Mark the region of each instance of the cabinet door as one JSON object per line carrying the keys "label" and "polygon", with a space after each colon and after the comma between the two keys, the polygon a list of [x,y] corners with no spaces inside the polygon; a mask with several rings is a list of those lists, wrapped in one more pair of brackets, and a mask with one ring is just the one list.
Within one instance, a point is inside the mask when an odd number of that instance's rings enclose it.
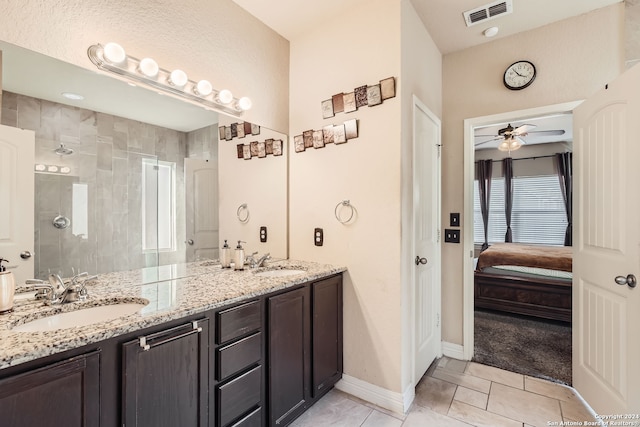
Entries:
{"label": "cabinet door", "polygon": [[131,341],[123,345],[123,394],[122,398],[123,420],[126,427],[139,427],[158,426],[204,427],[208,425],[208,353],[209,331],[208,319],[203,319],[196,322],[192,322]]}
{"label": "cabinet door", "polygon": [[342,373],[342,276],[334,276],[312,284],[312,354],[313,394],[314,398],[323,394],[341,378]]}
{"label": "cabinet door", "polygon": [[99,374],[100,352],[96,351],[91,353],[8,378],[0,380],[0,425],[15,427],[60,427],[98,427],[100,423],[100,397]]}
{"label": "cabinet door", "polygon": [[310,397],[310,336],[309,287],[304,287],[268,298],[268,324],[269,398],[269,413],[270,425],[286,425],[304,411],[306,403]]}

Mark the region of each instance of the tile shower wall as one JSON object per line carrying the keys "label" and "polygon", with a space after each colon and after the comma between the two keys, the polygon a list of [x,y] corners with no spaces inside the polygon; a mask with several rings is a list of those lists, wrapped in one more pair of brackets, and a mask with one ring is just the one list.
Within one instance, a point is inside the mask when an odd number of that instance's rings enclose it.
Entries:
{"label": "tile shower wall", "polygon": [[[2,124],[33,130],[36,134],[36,163],[71,167],[68,175],[36,173],[35,194],[36,223],[35,228],[35,272],[37,277],[46,277],[50,271],[70,275],[73,269],[95,273],[118,271],[185,261],[184,159],[189,149],[191,157],[209,156],[208,151],[217,153],[217,138],[213,141],[206,141],[208,134],[215,137],[217,126],[194,131],[193,135],[105,114],[15,94],[4,91],[2,107]],[[142,159],[154,159],[176,163],[176,250],[166,252],[142,251]],[[88,226],[86,235],[74,235],[72,226],[65,229],[56,229],[51,222],[58,215],[65,215],[74,223],[71,200],[73,183],[88,185]],[[61,143],[75,152],[68,156],[57,155],[54,151]],[[187,140],[191,141],[191,149],[187,148]]]}

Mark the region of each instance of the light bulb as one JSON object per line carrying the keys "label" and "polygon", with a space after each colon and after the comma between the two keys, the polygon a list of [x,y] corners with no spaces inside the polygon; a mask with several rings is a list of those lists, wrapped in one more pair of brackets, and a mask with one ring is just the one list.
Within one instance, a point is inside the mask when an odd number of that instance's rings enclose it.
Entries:
{"label": "light bulb", "polygon": [[194,93],[197,95],[203,96],[203,97],[207,96],[211,93],[213,89],[211,84],[209,81],[205,80],[200,80],[194,88]]}
{"label": "light bulb", "polygon": [[103,55],[104,59],[113,64],[118,64],[123,63],[126,59],[126,53],[124,49],[119,44],[112,42],[105,44],[103,51]]}
{"label": "light bulb", "polygon": [[46,166],[42,164],[36,164],[35,166],[35,170],[38,171],[44,171],[46,170]]}
{"label": "light bulb", "polygon": [[228,104],[232,102],[233,98],[232,92],[226,89],[222,89],[218,94],[218,97],[217,97],[220,103],[224,104]]}
{"label": "light bulb", "polygon": [[156,61],[150,58],[143,58],[140,62],[138,68],[139,72],[147,77],[151,78],[155,78],[158,74],[159,70],[159,67]]}
{"label": "light bulb", "polygon": [[509,151],[510,147],[509,143],[505,140],[499,144],[498,149],[501,151]]}
{"label": "light bulb", "polygon": [[173,71],[172,71],[168,80],[168,83],[175,86],[180,87],[181,87],[185,86],[188,81],[188,79],[187,75],[184,71],[177,69]]}
{"label": "light bulb", "polygon": [[241,97],[238,102],[238,106],[242,111],[246,111],[250,109],[252,106],[252,102],[250,98],[246,97]]}

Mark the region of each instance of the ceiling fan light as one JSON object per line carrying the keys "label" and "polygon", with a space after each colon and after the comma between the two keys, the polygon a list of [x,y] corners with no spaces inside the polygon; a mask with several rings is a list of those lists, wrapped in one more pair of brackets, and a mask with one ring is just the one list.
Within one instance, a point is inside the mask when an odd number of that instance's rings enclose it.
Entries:
{"label": "ceiling fan light", "polygon": [[506,141],[508,140],[503,140],[498,146],[498,150],[503,151],[510,151],[510,144]]}

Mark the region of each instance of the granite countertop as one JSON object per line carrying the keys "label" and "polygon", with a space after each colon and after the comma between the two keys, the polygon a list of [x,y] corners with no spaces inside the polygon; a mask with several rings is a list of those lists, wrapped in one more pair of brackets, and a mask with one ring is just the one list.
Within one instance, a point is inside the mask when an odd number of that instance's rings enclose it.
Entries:
{"label": "granite countertop", "polygon": [[[267,267],[237,271],[230,269],[222,269],[216,260],[99,275],[98,280],[87,285],[88,295],[87,301],[48,306],[32,298],[16,298],[13,312],[0,316],[0,369],[107,339],[113,337],[213,309],[331,275],[346,271],[345,267],[301,261],[284,260],[269,263]],[[15,332],[13,327],[48,315],[80,308],[128,302],[147,303],[140,312],[102,323],[44,332]],[[256,277],[255,272],[283,268],[305,270],[304,274],[275,277]]]}

